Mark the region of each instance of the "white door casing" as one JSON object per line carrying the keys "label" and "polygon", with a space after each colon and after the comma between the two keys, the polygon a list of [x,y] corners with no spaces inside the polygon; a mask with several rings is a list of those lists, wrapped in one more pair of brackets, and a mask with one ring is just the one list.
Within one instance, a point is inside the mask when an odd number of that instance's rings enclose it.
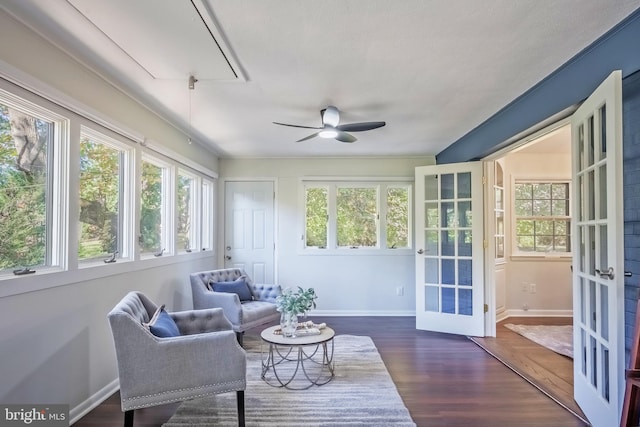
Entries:
{"label": "white door casing", "polygon": [[415,171],[416,249],[416,329],[477,336],[484,336],[484,281],[483,166],[481,162],[464,163],[417,167]]}
{"label": "white door casing", "polygon": [[619,424],[624,387],[624,263],[622,177],[622,108],[621,71],[614,71],[580,107],[572,116],[572,183],[573,187],[572,226],[574,334],[574,398],[594,427],[614,426]]}
{"label": "white door casing", "polygon": [[225,268],[235,267],[244,269],[254,283],[275,283],[275,236],[274,213],[274,183],[270,181],[226,181],[225,186],[225,215],[224,262]]}

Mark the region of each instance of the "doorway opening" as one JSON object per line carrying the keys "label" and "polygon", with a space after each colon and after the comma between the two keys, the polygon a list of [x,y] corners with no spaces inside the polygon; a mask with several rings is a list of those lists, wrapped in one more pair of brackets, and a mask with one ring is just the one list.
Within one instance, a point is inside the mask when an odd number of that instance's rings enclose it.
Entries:
{"label": "doorway opening", "polygon": [[572,325],[572,290],[570,221],[571,217],[571,124],[560,122],[519,143],[490,162],[493,191],[488,200],[492,201],[492,213],[487,210],[493,236],[494,263],[492,272],[495,296],[495,338],[478,338],[477,342],[504,363],[564,407],[586,422],[586,418],[573,398],[573,360],[525,337],[514,330],[530,329],[548,331],[547,339],[558,333],[557,339],[551,339],[552,344],[572,347],[572,334],[563,334],[561,330]]}

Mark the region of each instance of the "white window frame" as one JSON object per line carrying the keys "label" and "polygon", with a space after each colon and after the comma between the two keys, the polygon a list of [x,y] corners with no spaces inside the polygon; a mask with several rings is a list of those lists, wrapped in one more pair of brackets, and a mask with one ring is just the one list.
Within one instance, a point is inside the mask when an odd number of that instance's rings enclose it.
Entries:
{"label": "white window frame", "polygon": [[200,245],[201,251],[206,252],[213,251],[215,244],[215,236],[214,232],[215,228],[215,208],[216,184],[214,180],[202,177],[201,218],[201,232]]}
{"label": "white window frame", "polygon": [[[80,128],[80,137],[78,145],[85,135],[90,139],[120,152],[121,157],[120,172],[121,176],[120,185],[118,220],[119,225],[118,230],[118,253],[116,257],[117,262],[132,261],[134,256],[135,229],[134,218],[138,218],[138,215],[134,215],[134,201],[135,179],[134,158],[134,147],[131,143],[125,142],[124,138],[107,130],[98,129],[98,125],[82,124]],[[103,259],[105,256],[81,260],[77,258],[78,266],[83,268],[104,265]],[[78,218],[77,226],[79,231],[80,218]],[[78,242],[81,235],[78,230]]]}
{"label": "white window frame", "polygon": [[[300,180],[301,234],[299,253],[307,255],[333,255],[337,254],[344,255],[402,255],[413,254],[413,178],[400,178],[396,177],[388,178],[341,178],[329,179],[323,178],[304,178]],[[376,247],[360,247],[338,246],[337,237],[337,194],[338,188],[375,188],[377,200],[377,218],[376,222],[377,242]],[[408,197],[408,247],[398,248],[388,248],[386,232],[387,188],[406,188]],[[308,188],[325,188],[327,192],[327,208],[328,212],[327,229],[327,247],[306,246],[306,193]]]}
{"label": "white window frame", "polygon": [[[91,280],[146,269],[150,267],[183,262],[181,256],[177,256],[173,239],[165,252],[167,259],[141,259],[138,248],[139,210],[140,169],[143,154],[169,165],[170,197],[167,228],[171,239],[175,238],[175,200],[176,176],[178,168],[198,177],[195,216],[195,222],[201,221],[201,204],[202,180],[206,179],[214,184],[214,199],[218,175],[214,171],[128,129],[97,113],[71,98],[50,91],[46,85],[37,84],[26,89],[0,69],[0,102],[19,109],[46,121],[54,122],[54,135],[53,154],[46,160],[52,163],[48,170],[50,192],[47,196],[48,212],[47,237],[48,253],[51,259],[50,266],[37,266],[35,274],[15,276],[10,269],[0,272],[0,298],[65,285],[83,280]],[[87,260],[78,261],[79,187],[79,150],[81,130],[90,129],[112,139],[127,149],[126,161],[122,163],[123,176],[122,217],[120,228],[122,249],[118,262],[106,264],[100,257],[92,263]],[[195,250],[191,254],[181,255],[196,258],[211,259],[212,253]],[[214,221],[212,233],[216,235]],[[216,200],[212,199],[214,210]]]}
{"label": "white window frame", "polygon": [[[143,253],[140,248],[140,259],[146,259],[161,256],[169,255],[173,253],[173,242],[174,234],[172,231],[174,228],[173,222],[172,207],[174,202],[173,193],[173,168],[171,164],[147,152],[142,152],[141,156],[140,179],[140,186],[142,177],[142,163],[148,163],[162,169],[162,187],[161,196],[162,200],[161,209],[161,246],[155,254],[148,252]],[[138,223],[140,222],[142,205],[138,203]],[[139,229],[140,238],[142,233]]]}
{"label": "white window frame", "polygon": [[[69,151],[70,129],[70,119],[61,113],[65,111],[54,104],[41,102],[47,106],[38,105],[35,101],[38,97],[20,88],[15,93],[8,91],[10,84],[0,78],[0,103],[23,112],[39,119],[53,123],[52,146],[47,148],[47,186],[48,206],[46,212],[46,226],[45,265],[37,267],[39,271],[59,271],[67,268],[69,256],[67,251],[68,213],[68,177],[69,173],[67,160]],[[0,272],[0,277],[13,277],[11,270]]]}
{"label": "white window frame", "polygon": [[514,259],[517,258],[572,258],[572,252],[561,252],[553,251],[547,252],[519,251],[517,241],[517,223],[518,215],[516,215],[516,203],[515,190],[516,184],[567,184],[569,193],[568,198],[569,208],[569,215],[565,217],[561,217],[551,216],[545,219],[553,219],[573,221],[571,216],[572,208],[572,199],[573,191],[571,179],[567,178],[535,178],[517,177],[513,176],[511,180],[510,198],[511,240],[511,252],[510,257]]}
{"label": "white window frame", "polygon": [[[200,248],[200,230],[201,214],[199,208],[201,205],[201,176],[181,165],[177,167],[176,178],[174,187],[175,191],[174,227],[175,251],[176,254],[182,254],[198,252],[197,248]],[[186,177],[192,180],[193,185],[190,186],[190,203],[189,210],[191,226],[188,234],[189,240],[189,246],[188,250],[183,247],[177,247],[178,243],[178,231],[177,227],[179,222],[178,188],[180,175]]]}

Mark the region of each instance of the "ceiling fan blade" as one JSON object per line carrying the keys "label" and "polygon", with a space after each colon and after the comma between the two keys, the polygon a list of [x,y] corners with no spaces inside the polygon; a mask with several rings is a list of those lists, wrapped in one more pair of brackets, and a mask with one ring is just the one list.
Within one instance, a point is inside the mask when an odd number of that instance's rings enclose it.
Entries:
{"label": "ceiling fan blade", "polygon": [[339,111],[336,107],[332,106],[328,106],[327,108],[321,111],[322,122],[324,125],[328,125],[335,128],[338,124],[340,119]]}
{"label": "ceiling fan blade", "polygon": [[319,135],[317,134],[319,133],[315,133],[313,134],[312,134],[306,137],[296,141],[296,142],[300,142],[308,140],[313,138]]}
{"label": "ceiling fan blade", "polygon": [[381,121],[379,122],[366,122],[346,124],[336,126],[336,130],[337,129],[341,131],[354,132],[365,131],[374,129],[382,127],[386,125],[387,122]]}
{"label": "ceiling fan blade", "polygon": [[357,138],[345,132],[340,131],[338,134],[335,138],[337,140],[341,142],[348,143],[352,143],[358,140],[357,139]]}
{"label": "ceiling fan blade", "polygon": [[314,127],[298,125],[288,124],[276,122],[271,122],[274,124],[291,127],[301,128],[310,129],[322,129],[322,127]]}

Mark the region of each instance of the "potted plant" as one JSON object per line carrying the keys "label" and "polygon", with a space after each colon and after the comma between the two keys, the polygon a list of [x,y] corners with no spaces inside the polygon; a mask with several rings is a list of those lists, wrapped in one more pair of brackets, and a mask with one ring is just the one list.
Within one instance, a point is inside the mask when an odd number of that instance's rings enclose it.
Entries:
{"label": "potted plant", "polygon": [[276,303],[277,309],[281,313],[281,328],[284,336],[294,337],[297,328],[299,315],[305,315],[311,309],[316,307],[316,301],[317,296],[313,288],[304,289],[299,286],[297,290],[287,288],[282,291],[281,295],[276,298]]}

